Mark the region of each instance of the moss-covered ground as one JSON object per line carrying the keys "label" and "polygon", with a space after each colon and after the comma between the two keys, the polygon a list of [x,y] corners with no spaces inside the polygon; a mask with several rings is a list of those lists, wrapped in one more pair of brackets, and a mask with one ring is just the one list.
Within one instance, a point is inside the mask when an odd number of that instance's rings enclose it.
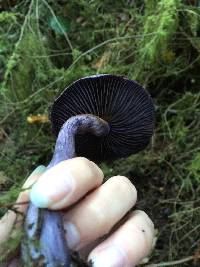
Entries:
{"label": "moss-covered ground", "polygon": [[156,107],[156,129],[150,146],[144,151],[129,158],[102,164],[106,177],[116,174],[126,175],[136,184],[139,196],[138,208],[144,209],[154,221],[157,231],[157,241],[154,250],[148,259],[147,266],[200,266],[200,104],[200,2],[196,0],[160,0],[132,1],[124,0],[114,1],[88,0],[58,1],[48,0],[12,1],[0,1],[0,193],[0,215],[4,214],[8,204],[14,201],[22,183],[31,171],[39,164],[47,164],[52,155],[55,139],[51,133],[51,126],[47,119],[52,102],[56,95],[73,81],[81,77],[101,73],[121,74],[136,80],[145,86],[152,96]]}

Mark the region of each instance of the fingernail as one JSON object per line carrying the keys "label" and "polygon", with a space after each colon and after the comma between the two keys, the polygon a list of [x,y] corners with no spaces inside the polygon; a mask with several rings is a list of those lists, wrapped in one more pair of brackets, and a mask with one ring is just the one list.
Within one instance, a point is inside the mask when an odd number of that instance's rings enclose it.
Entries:
{"label": "fingernail", "polygon": [[103,178],[104,176],[104,174],[102,170],[92,161],[90,161],[91,167],[93,168],[94,172],[98,172],[98,175]]}
{"label": "fingernail", "polygon": [[68,222],[64,224],[64,230],[66,231],[65,235],[67,242],[68,246],[70,249],[74,248],[79,244],[80,240],[80,235],[76,227],[73,223]]}
{"label": "fingernail", "polygon": [[56,209],[62,208],[62,205],[63,201],[67,201],[68,196],[69,197],[70,193],[72,193],[75,186],[73,177],[68,173],[70,172],[59,172],[59,170],[55,169],[53,170],[49,170],[44,173],[38,181],[34,184],[32,189],[30,193],[30,198],[33,204],[35,204],[37,207],[44,208],[50,207]]}
{"label": "fingernail", "polygon": [[25,189],[30,190],[30,189],[33,185],[35,182],[35,178],[36,180],[37,176],[42,174],[46,171],[46,167],[42,165],[39,166],[33,171],[25,182],[22,188]]}
{"label": "fingernail", "polygon": [[41,165],[37,167],[31,174],[31,176],[44,173],[46,169],[47,168],[43,165]]}
{"label": "fingernail", "polygon": [[92,267],[100,267],[104,266],[109,267],[123,267],[127,266],[126,258],[124,254],[118,247],[114,246],[109,246],[100,251],[96,252],[89,260],[93,263]]}

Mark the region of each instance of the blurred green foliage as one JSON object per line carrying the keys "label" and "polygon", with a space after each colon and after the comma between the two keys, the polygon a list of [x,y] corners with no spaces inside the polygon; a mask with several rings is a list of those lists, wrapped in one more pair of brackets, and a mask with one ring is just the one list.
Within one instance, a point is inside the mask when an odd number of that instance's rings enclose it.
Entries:
{"label": "blurred green foliage", "polygon": [[[0,171],[9,178],[0,183],[1,188],[0,205],[12,202],[28,174],[39,164],[47,164],[52,155],[55,139],[51,133],[50,123],[42,123],[28,124],[27,117],[31,115],[48,114],[54,98],[70,83],[81,77],[101,73],[110,73],[123,75],[135,79],[146,87],[153,96],[156,108],[156,130],[149,149],[131,157],[114,162],[101,164],[107,177],[117,174],[128,175],[138,187],[139,197],[138,207],[143,209],[151,215],[158,230],[158,240],[154,251],[151,256],[150,262],[170,261],[194,255],[200,245],[199,229],[200,225],[200,146],[199,142],[200,116],[200,78],[199,74],[200,64],[200,9],[198,0],[174,0],[118,1],[82,0],[66,1],[40,0],[23,1],[4,1],[0,15]],[[180,266],[193,266],[191,261]],[[1,215],[7,209],[2,208]]]}

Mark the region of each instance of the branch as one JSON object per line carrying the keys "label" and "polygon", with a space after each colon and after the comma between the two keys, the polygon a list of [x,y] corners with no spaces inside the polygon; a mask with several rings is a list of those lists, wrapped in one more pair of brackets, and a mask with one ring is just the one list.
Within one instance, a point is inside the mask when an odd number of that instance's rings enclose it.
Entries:
{"label": "branch", "polygon": [[177,265],[190,261],[200,259],[200,255],[196,256],[195,255],[193,256],[189,256],[185,258],[179,260],[167,262],[163,262],[155,264],[144,265],[146,266],[144,267],[157,267],[172,266]]}

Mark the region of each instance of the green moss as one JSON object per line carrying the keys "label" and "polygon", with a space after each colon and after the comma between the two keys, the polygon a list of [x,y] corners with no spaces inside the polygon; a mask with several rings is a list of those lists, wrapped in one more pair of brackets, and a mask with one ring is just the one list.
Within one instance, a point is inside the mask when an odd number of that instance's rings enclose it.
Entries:
{"label": "green moss", "polygon": [[4,11],[6,12],[1,12],[0,15],[0,23],[14,23],[12,22],[16,23],[16,15],[18,15],[13,12],[8,12]]}
{"label": "green moss", "polygon": [[180,6],[180,0],[162,0],[158,1],[146,1],[146,6],[144,20],[141,31],[143,34],[143,36],[137,45],[138,45],[137,50],[138,48],[137,59],[138,67],[135,71],[134,76],[137,79],[141,79],[144,70],[149,69],[153,67],[156,68],[162,61],[166,60],[166,56],[169,52],[173,53],[171,42],[176,33],[178,25],[178,18],[179,16],[178,9]]}
{"label": "green moss", "polygon": [[22,101],[32,94],[37,91],[39,85],[41,85],[48,81],[51,75],[51,71],[52,67],[51,63],[46,55],[46,50],[44,49],[44,45],[38,37],[38,35],[34,32],[30,32],[26,31],[20,44],[11,56],[7,62],[5,76],[4,80],[4,84],[12,89],[11,91],[7,91],[6,94],[7,97],[14,102]]}

